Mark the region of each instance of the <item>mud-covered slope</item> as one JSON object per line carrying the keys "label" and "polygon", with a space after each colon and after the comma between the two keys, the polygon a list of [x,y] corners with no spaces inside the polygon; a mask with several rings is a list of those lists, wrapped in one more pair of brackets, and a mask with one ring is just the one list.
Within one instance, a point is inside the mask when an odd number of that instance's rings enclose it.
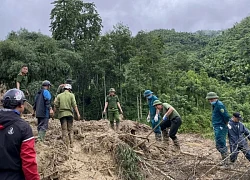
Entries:
{"label": "mud-covered slope", "polygon": [[[127,154],[128,150],[124,150],[124,158],[130,160],[129,158],[134,157],[133,153],[136,154],[136,162],[135,166],[139,166],[137,170],[143,179],[149,180],[158,179],[227,179],[238,179],[247,180],[250,176],[249,163],[241,153],[235,166],[226,169],[216,165],[219,163],[219,154],[216,150],[213,141],[201,138],[199,135],[185,134],[180,134],[179,137],[181,144],[181,152],[177,151],[171,143],[167,145],[163,142],[156,142],[152,133],[144,144],[134,149],[132,148],[141,142],[146,140],[140,137],[146,137],[151,130],[151,128],[143,124],[137,123],[133,121],[125,120],[121,122],[120,133],[109,128],[109,124],[107,120],[93,121],[74,121],[74,127],[75,137],[74,148],[67,148],[61,139],[60,125],[59,120],[50,120],[49,129],[46,135],[46,139],[44,144],[36,144],[37,157],[41,179],[46,180],[56,179],[65,180],[87,180],[91,179],[98,180],[114,180],[127,178],[136,179],[127,175],[136,173],[130,171],[129,167],[126,167],[119,162],[122,162],[116,159],[122,157],[117,155],[117,147],[128,147],[130,156]],[[31,118],[26,119],[32,125],[35,135],[37,134],[36,127],[36,120]],[[128,168],[127,172],[122,170],[123,167]]]}

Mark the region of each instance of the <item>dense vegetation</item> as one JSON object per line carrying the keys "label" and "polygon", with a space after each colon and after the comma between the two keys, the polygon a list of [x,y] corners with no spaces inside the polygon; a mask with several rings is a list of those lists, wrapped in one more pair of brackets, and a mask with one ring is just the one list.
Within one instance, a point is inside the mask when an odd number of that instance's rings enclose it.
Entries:
{"label": "dense vegetation", "polygon": [[[55,6],[51,13],[51,24],[52,38],[36,32],[30,32],[24,29],[17,32],[10,32],[6,40],[0,42],[0,81],[10,88],[15,87],[14,80],[22,64],[29,64],[29,90],[32,95],[40,88],[41,81],[47,79],[53,83],[52,91],[54,94],[58,85],[64,82],[66,78],[74,79],[73,90],[76,95],[81,114],[85,119],[101,119],[106,92],[110,87],[114,87],[119,95],[126,118],[145,122],[147,110],[147,103],[143,96],[143,91],[150,88],[160,99],[173,105],[183,117],[184,123],[181,130],[192,132],[210,131],[211,106],[205,99],[206,93],[210,91],[216,91],[231,113],[239,110],[247,121],[250,117],[250,26],[250,16],[226,31],[199,31],[195,33],[176,32],[175,30],[166,30],[162,29],[149,32],[140,31],[133,37],[129,28],[121,24],[117,24],[107,33],[101,36],[102,22],[94,3],[83,3],[79,0],[65,1],[59,0],[54,2]],[[28,100],[33,101],[33,95]]]}

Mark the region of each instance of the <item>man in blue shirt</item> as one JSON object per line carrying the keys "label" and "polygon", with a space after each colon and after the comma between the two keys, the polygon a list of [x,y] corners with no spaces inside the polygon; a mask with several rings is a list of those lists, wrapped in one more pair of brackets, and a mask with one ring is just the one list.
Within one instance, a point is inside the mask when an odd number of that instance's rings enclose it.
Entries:
{"label": "man in blue shirt", "polygon": [[228,154],[228,150],[226,144],[226,137],[228,132],[228,128],[227,125],[229,121],[230,117],[226,109],[226,108],[222,102],[217,99],[219,98],[215,92],[209,92],[206,97],[206,99],[208,99],[212,106],[212,123],[214,131],[215,137],[216,146],[217,150],[221,153],[221,156],[223,161],[223,165],[228,165],[228,160],[227,158]]}
{"label": "man in blue shirt", "polygon": [[43,142],[45,137],[46,132],[48,128],[48,124],[50,116],[53,116],[53,111],[51,105],[51,95],[49,91],[51,84],[49,81],[45,80],[42,84],[42,87],[36,95],[35,100],[35,102],[33,108],[34,112],[33,115],[35,115],[38,120],[38,129],[37,127],[38,133],[38,141],[39,141]]}
{"label": "man in blue shirt", "polygon": [[250,161],[250,150],[248,144],[247,139],[250,140],[250,134],[249,130],[245,127],[243,123],[240,122],[240,120],[242,120],[240,113],[236,112],[234,114],[233,112],[233,117],[231,119],[228,124],[228,134],[230,147],[231,157],[230,155],[230,160],[233,164],[237,159],[238,155],[240,151],[242,151],[247,159]]}
{"label": "man in blue shirt", "polygon": [[[153,107],[153,102],[158,99],[154,94],[153,96],[153,92],[150,90],[145,90],[144,94],[144,97],[148,98],[147,99],[149,108],[149,112],[147,117],[147,121],[152,123],[151,124],[153,129],[160,123],[159,110],[158,111],[154,105]],[[159,125],[154,131],[156,140],[159,141],[161,141],[161,130]]]}

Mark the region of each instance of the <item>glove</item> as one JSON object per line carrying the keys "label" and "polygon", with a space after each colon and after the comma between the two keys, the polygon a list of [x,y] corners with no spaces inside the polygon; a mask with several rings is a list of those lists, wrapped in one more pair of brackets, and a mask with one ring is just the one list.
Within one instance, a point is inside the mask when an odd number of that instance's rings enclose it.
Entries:
{"label": "glove", "polygon": [[148,115],[147,118],[147,122],[150,122],[150,115]]}
{"label": "glove", "polygon": [[165,114],[163,117],[164,122],[165,121],[169,120],[168,119],[168,118]]}
{"label": "glove", "polygon": [[158,122],[158,115],[159,114],[155,115],[154,120],[156,122]]}

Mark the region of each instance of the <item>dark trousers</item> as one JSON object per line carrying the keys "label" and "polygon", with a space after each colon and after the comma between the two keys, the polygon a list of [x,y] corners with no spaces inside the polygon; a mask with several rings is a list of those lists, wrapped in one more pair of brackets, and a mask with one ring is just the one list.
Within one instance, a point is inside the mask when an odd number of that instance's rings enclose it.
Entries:
{"label": "dark trousers", "polygon": [[228,151],[226,144],[226,137],[228,133],[228,128],[227,126],[221,127],[223,126],[215,126],[217,127],[213,127],[215,136],[216,148],[221,154],[226,154]]}
{"label": "dark trousers", "polygon": [[73,117],[71,116],[67,116],[60,118],[60,121],[62,130],[66,130],[69,132],[67,133],[73,132]]}
{"label": "dark trousers", "polygon": [[230,158],[231,162],[235,162],[237,159],[239,152],[240,151],[242,151],[246,158],[250,161],[250,150],[247,144],[246,145],[242,147],[235,145],[234,146],[230,145],[230,150],[232,154],[231,153]]}
{"label": "dark trousers", "polygon": [[170,120],[163,121],[160,126],[162,131],[165,130],[167,129],[165,128],[170,128],[169,135],[169,137],[173,140],[177,139],[176,135],[180,126],[181,126],[182,122],[181,118],[180,117],[176,117]]}
{"label": "dark trousers", "polygon": [[38,119],[38,125],[37,130],[40,131],[45,131],[49,128],[48,127],[49,118],[43,118],[45,117],[41,118],[40,117],[36,118]]}

